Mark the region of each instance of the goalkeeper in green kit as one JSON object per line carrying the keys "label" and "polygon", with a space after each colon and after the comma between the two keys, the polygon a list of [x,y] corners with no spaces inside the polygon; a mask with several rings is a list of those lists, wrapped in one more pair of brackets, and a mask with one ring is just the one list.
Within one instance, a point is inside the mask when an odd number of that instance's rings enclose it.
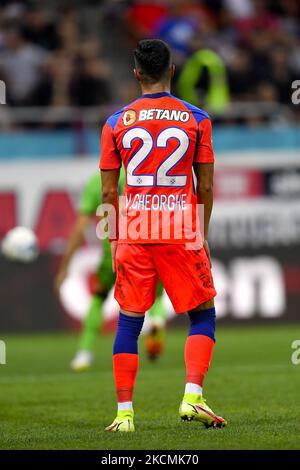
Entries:
{"label": "goalkeeper in green kit", "polygon": [[[100,327],[103,321],[103,304],[110,290],[113,286],[115,281],[115,274],[112,269],[111,253],[109,241],[106,238],[103,242],[103,256],[95,273],[96,283],[93,295],[88,310],[84,319],[77,352],[71,363],[71,368],[75,371],[83,371],[88,369],[92,364],[94,357],[93,352]],[[101,204],[100,177],[99,173],[95,173],[88,181],[83,190],[80,200],[77,217],[69,238],[66,249],[59,268],[55,281],[55,286],[58,293],[61,286],[68,274],[68,269],[72,258],[74,254],[81,246],[85,236],[86,230],[93,221],[99,204]],[[164,327],[166,320],[166,309],[161,297],[163,287],[159,286],[156,301],[150,311],[150,319],[152,325],[150,331],[146,336],[145,346],[149,359],[156,359],[162,351],[163,347]],[[124,184],[124,172],[122,171],[120,177],[120,194],[122,192]]]}

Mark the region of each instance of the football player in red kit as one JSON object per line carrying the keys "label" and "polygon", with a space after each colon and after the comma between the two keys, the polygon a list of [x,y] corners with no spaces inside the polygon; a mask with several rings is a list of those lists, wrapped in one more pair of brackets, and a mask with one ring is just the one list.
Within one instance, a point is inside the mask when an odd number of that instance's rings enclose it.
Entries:
{"label": "football player in red kit", "polygon": [[[120,313],[113,353],[113,363],[118,402],[118,415],[106,431],[134,431],[132,399],[135,380],[138,368],[138,337],[142,327],[145,313],[154,303],[157,283],[160,278],[177,314],[187,312],[190,319],[190,328],[185,348],[186,380],[185,392],[178,412],[182,420],[198,420],[208,427],[220,427],[226,424],[225,420],[213,412],[206,403],[202,395],[202,385],[211,360],[215,341],[215,318],[214,297],[216,293],[211,272],[209,248],[206,240],[213,201],[212,193],[214,158],[211,135],[211,120],[206,112],[170,94],[170,84],[174,71],[169,48],[162,40],[141,40],[134,53],[135,65],[134,73],[141,86],[142,96],[110,117],[105,124],[102,131],[100,165],[102,180],[102,204],[109,204],[108,227],[114,266],[117,274],[115,296],[120,306]],[[118,185],[120,168],[124,164],[126,180],[119,221]],[[204,208],[202,219],[199,210],[200,204]]]}

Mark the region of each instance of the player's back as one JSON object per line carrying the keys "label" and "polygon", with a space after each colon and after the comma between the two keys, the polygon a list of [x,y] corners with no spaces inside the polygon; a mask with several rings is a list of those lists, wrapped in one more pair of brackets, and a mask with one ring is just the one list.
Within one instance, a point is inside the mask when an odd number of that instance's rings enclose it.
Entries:
{"label": "player's back", "polygon": [[[103,131],[101,157],[101,169],[108,169],[119,168],[122,159],[125,170],[126,178],[123,207],[126,211],[127,218],[131,211],[165,212],[184,211],[190,206],[196,206],[196,199],[193,187],[193,177],[192,168],[194,162],[212,162],[214,158],[211,146],[211,126],[209,117],[204,111],[165,92],[146,94],[110,117],[104,127]],[[163,242],[162,237],[146,242]],[[184,237],[180,242],[185,242]]]}

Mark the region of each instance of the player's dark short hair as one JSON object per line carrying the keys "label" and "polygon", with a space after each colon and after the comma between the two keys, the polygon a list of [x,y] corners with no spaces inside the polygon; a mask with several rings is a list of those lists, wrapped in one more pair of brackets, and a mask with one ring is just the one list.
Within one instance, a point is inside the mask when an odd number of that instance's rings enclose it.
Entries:
{"label": "player's dark short hair", "polygon": [[157,39],[146,39],[138,42],[137,47],[134,52],[135,67],[137,68],[142,75],[142,79],[146,82],[154,83],[161,80],[167,72],[171,62],[171,52],[169,46],[164,41]]}

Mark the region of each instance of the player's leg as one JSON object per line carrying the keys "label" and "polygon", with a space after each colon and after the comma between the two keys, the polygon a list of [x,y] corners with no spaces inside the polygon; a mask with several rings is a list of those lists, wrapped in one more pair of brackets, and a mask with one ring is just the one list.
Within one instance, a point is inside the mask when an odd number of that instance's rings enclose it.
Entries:
{"label": "player's leg", "polygon": [[127,245],[119,244],[117,251],[116,258],[117,278],[115,288],[115,297],[120,306],[120,313],[113,351],[113,365],[118,405],[118,411],[117,416],[111,425],[106,428],[106,431],[116,431],[127,432],[134,431],[133,417],[134,417],[132,402],[136,375],[138,370],[138,340],[144,321],[144,312],[148,310],[152,305],[154,301],[157,282],[157,275],[149,255],[146,248],[139,245]]}
{"label": "player's leg", "polygon": [[200,305],[187,313],[190,319],[190,328],[185,347],[186,382],[184,396],[179,411],[181,419],[186,420],[191,420],[195,419],[202,422],[207,427],[223,427],[227,422],[222,418],[216,415],[209,407],[203,397],[202,392],[204,379],[209,368],[215,343],[215,320],[216,316],[213,299]]}
{"label": "player's leg", "polygon": [[80,372],[86,370],[91,366],[94,357],[93,352],[95,347],[96,341],[103,319],[103,304],[108,292],[115,282],[115,275],[112,270],[111,263],[111,259],[110,246],[108,241],[104,239],[103,250],[103,257],[95,274],[92,289],[94,293],[87,313],[83,321],[78,350],[74,358],[71,363],[71,368],[75,371]]}
{"label": "player's leg", "polygon": [[215,313],[214,302],[213,299],[188,312],[190,323],[189,333],[186,341],[184,354],[186,367],[186,379],[185,394],[193,394],[202,395],[202,389],[205,376],[209,368],[213,352],[215,341]]}
{"label": "player's leg", "polygon": [[74,358],[71,362],[71,367],[74,371],[78,372],[87,370],[91,365],[93,361],[93,352],[95,345],[96,340],[102,320],[102,314],[103,298],[99,295],[93,295],[88,311],[83,321],[83,325],[82,330],[80,337],[78,350]]}
{"label": "player's leg", "polygon": [[157,292],[156,299],[154,304],[149,311],[149,316],[151,323],[151,327],[150,332],[146,334],[145,339],[145,346],[148,357],[151,360],[155,360],[162,354],[164,345],[165,329],[166,320],[167,316],[167,312],[165,304],[162,297],[163,291],[163,287],[160,281],[157,287]]}
{"label": "player's leg", "polygon": [[135,381],[138,369],[139,360],[138,351],[138,340],[144,321],[144,312],[137,313],[124,310],[120,312],[115,340],[113,350],[113,367],[118,404],[118,409],[117,416],[111,425],[106,428],[106,431],[118,431],[129,432],[134,431],[134,426],[133,419],[134,415],[133,410],[133,396]]}
{"label": "player's leg", "polygon": [[[188,312],[191,325],[185,348],[186,378],[186,391],[179,412],[182,419],[195,419],[201,421],[207,426],[221,426],[225,424],[225,420],[215,415],[202,398],[202,385],[211,361],[215,339],[215,311],[213,299],[216,294],[209,262],[204,249],[198,250],[186,250],[184,245],[169,245],[164,247],[156,247],[153,256],[157,270],[176,313]],[[170,264],[172,268],[172,278],[168,275]]]}

